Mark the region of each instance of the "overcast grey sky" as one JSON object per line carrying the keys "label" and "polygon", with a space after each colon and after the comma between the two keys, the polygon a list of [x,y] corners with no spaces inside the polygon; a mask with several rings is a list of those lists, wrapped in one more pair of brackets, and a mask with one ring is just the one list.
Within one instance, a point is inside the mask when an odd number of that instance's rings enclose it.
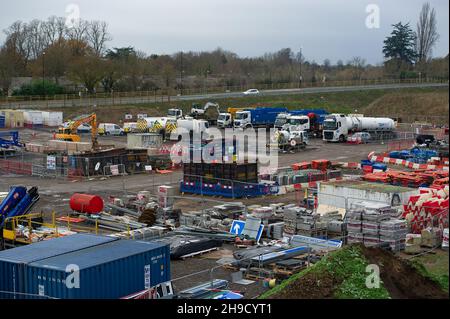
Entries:
{"label": "overcast grey sky", "polygon": [[[212,50],[218,47],[235,52],[241,56],[256,56],[288,47],[297,52],[301,45],[305,58],[321,62],[328,57],[334,64],[339,58],[346,61],[353,56],[362,56],[371,64],[383,62],[382,50],[383,40],[391,32],[391,25],[399,21],[411,23],[415,29],[421,7],[426,0],[241,0],[77,0],[70,1],[52,0],[2,0],[0,8],[0,29],[3,30],[16,20],[29,21],[33,19],[45,19],[51,15],[66,16],[66,6],[72,3],[78,5],[82,19],[107,21],[114,40],[108,43],[108,47],[132,46],[147,53],[170,54],[179,51],[191,51]],[[434,51],[434,56],[445,56],[449,51],[449,0],[428,0],[437,12],[438,28],[440,39]],[[370,29],[366,27],[366,7],[370,4],[376,4],[380,9],[380,28]],[[5,38],[3,32],[0,36],[0,42]]]}

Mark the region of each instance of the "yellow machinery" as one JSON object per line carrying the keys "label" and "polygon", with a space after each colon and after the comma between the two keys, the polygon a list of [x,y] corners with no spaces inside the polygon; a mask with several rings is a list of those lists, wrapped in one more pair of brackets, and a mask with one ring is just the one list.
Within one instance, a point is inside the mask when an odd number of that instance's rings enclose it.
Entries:
{"label": "yellow machinery", "polygon": [[[30,244],[36,241],[64,236],[64,231],[85,232],[99,234],[99,227],[97,221],[93,227],[74,225],[70,223],[69,215],[67,221],[59,224],[56,221],[56,215],[53,211],[51,222],[44,222],[44,217],[43,213],[33,213],[25,215],[12,217],[5,220],[5,224],[3,229],[0,229],[3,233],[3,237],[6,242],[12,246]],[[40,236],[36,233],[34,233],[32,229],[40,226],[44,227],[46,230],[46,234]],[[24,226],[27,233],[27,236],[18,231],[20,225]]]}
{"label": "yellow machinery", "polygon": [[232,118],[233,119],[234,119],[237,112],[239,112],[250,109],[255,109],[255,107],[251,107],[239,108],[230,107],[227,109],[227,113],[231,114]]}
{"label": "yellow machinery", "polygon": [[97,136],[98,134],[97,118],[95,113],[91,113],[93,114],[79,116],[70,121],[69,122],[68,126],[64,127],[60,127],[58,130],[58,134],[56,134],[56,139],[66,141],[77,142],[81,142],[81,138],[77,133],[77,129],[81,124],[88,123],[91,125],[92,147],[95,150],[98,146]]}

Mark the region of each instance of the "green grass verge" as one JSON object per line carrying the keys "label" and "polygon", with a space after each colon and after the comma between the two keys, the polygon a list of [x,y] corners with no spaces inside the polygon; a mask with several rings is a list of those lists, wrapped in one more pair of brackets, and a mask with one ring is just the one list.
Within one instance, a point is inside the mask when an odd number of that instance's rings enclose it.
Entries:
{"label": "green grass verge", "polygon": [[367,90],[343,92],[310,93],[294,94],[285,94],[274,96],[251,96],[235,98],[213,99],[207,99],[191,101],[179,101],[163,102],[106,106],[75,108],[56,108],[53,110],[59,110],[64,112],[65,118],[70,118],[81,113],[97,112],[99,117],[100,121],[117,123],[122,120],[125,113],[146,113],[150,116],[162,116],[167,113],[168,108],[179,107],[187,114],[190,110],[193,102],[203,105],[208,101],[220,103],[221,110],[226,110],[227,107],[247,107],[260,105],[263,106],[280,106],[290,109],[313,108],[322,108],[332,113],[353,113],[357,110],[358,113],[364,113],[364,109],[387,94],[398,93],[406,94],[411,93],[437,93],[447,92],[448,88],[403,88],[405,89],[387,90]]}
{"label": "green grass verge", "polygon": [[429,278],[439,284],[441,288],[448,292],[449,290],[449,266],[448,253],[439,253],[434,255],[432,254],[428,254],[414,258],[411,261],[412,266],[423,276]]}
{"label": "green grass verge", "polygon": [[311,273],[319,275],[328,274],[332,276],[342,283],[335,289],[334,297],[340,299],[383,299],[390,298],[389,294],[381,282],[380,288],[369,289],[365,286],[367,274],[366,269],[368,262],[362,253],[361,248],[357,246],[348,246],[329,254],[323,258],[317,263],[311,267],[291,277],[272,289],[261,295],[258,299],[264,299],[277,294],[286,289],[288,285]]}
{"label": "green grass verge", "polygon": [[[290,109],[307,108],[323,108],[331,112],[355,113],[355,110],[362,111],[362,109],[384,95],[395,92],[410,93],[423,93],[444,92],[449,90],[446,88],[404,88],[406,89],[386,90],[367,90],[343,92],[309,93],[294,94],[290,95],[285,94],[276,96],[252,96],[235,98],[215,99],[211,100],[220,104],[223,109],[226,107],[247,107],[252,105],[263,104],[274,106],[284,106]],[[149,104],[146,106],[153,109],[156,105],[159,110],[167,109],[171,106],[177,106],[186,111],[190,110],[191,106],[194,101],[176,101],[169,103],[167,102],[163,103]],[[205,104],[208,100],[197,100],[196,103]],[[143,104],[134,106],[139,107],[143,106]]]}

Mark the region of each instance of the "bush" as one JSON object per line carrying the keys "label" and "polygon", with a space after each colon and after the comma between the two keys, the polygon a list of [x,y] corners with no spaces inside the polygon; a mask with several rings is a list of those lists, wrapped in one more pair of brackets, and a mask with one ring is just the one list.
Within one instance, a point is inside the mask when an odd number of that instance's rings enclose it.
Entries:
{"label": "bush", "polygon": [[44,81],[44,83],[41,81],[34,81],[29,84],[25,84],[19,89],[13,91],[13,96],[22,96],[45,95],[49,95],[64,94],[64,87],[60,86],[55,83],[48,81]]}

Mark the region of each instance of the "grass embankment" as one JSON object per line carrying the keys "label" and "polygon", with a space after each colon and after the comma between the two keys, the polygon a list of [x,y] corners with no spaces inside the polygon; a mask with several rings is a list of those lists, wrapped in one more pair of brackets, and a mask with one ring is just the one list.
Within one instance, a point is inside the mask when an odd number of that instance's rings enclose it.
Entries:
{"label": "grass embankment", "polygon": [[[428,110],[432,109],[434,115],[448,115],[449,102],[447,88],[409,88],[394,90],[369,90],[345,92],[310,93],[272,96],[254,96],[234,98],[216,99],[210,101],[220,103],[222,111],[229,107],[270,106],[283,106],[290,109],[309,108],[323,108],[330,112],[343,113],[364,113],[368,115],[391,115],[430,114]],[[161,116],[167,114],[167,110],[172,107],[181,107],[185,112],[189,112],[193,102],[204,104],[209,100],[199,100],[197,101],[179,101],[159,103],[124,105],[75,108],[66,108],[52,109],[63,111],[65,118],[70,118],[81,113],[96,112],[100,121],[120,123],[124,118],[124,113],[130,113],[135,115],[139,113],[146,113],[150,116]]]}
{"label": "grass embankment", "polygon": [[327,298],[350,299],[382,299],[389,298],[389,294],[381,282],[379,288],[368,289],[366,286],[366,278],[368,275],[366,268],[369,263],[363,254],[360,246],[348,246],[336,251],[330,253],[314,265],[297,274],[292,276],[274,288],[260,296],[260,299],[275,298]]}
{"label": "grass embankment", "polygon": [[441,251],[437,250],[435,254],[426,254],[415,258],[411,260],[412,265],[416,268],[419,273],[428,278],[438,283],[440,287],[448,293],[449,289],[449,265],[448,252]]}

